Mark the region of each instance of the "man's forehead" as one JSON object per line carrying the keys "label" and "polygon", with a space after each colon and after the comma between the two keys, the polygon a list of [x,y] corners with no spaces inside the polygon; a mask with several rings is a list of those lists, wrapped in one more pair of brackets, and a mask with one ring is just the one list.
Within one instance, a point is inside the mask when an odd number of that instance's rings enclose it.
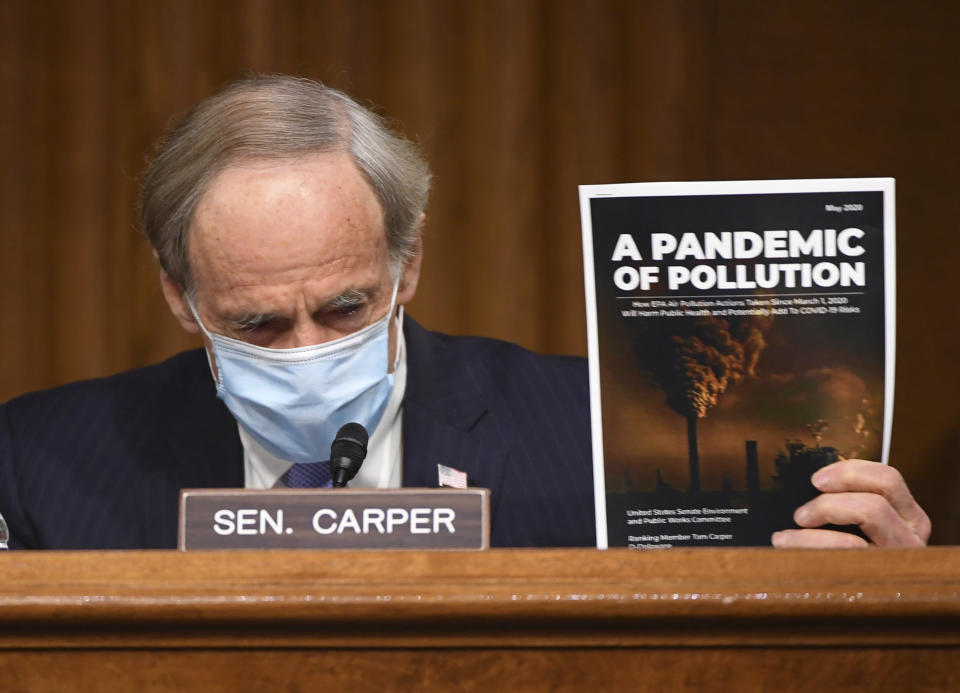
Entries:
{"label": "man's forehead", "polygon": [[370,186],[346,153],[338,152],[313,155],[294,160],[268,161],[258,160],[238,163],[226,168],[210,184],[198,203],[190,233],[191,246],[229,247],[238,243],[253,242],[265,247],[275,243],[286,247],[293,243],[368,243],[374,240],[385,242],[382,209]]}
{"label": "man's forehead", "polygon": [[280,205],[312,202],[321,207],[325,206],[334,213],[337,206],[358,206],[371,213],[382,223],[383,213],[381,206],[368,182],[347,152],[336,151],[310,154],[295,158],[273,159],[247,159],[235,161],[216,174],[206,187],[197,204],[193,219],[194,223],[210,215],[242,212],[268,214],[273,213]]}
{"label": "man's forehead", "polygon": [[198,205],[190,233],[189,252],[197,291],[207,288],[218,292],[229,288],[245,294],[244,287],[282,287],[326,277],[330,279],[324,292],[330,297],[350,288],[362,289],[378,284],[389,263],[381,208],[369,185],[345,153],[326,153],[293,160],[240,162],[224,170],[212,183]]}

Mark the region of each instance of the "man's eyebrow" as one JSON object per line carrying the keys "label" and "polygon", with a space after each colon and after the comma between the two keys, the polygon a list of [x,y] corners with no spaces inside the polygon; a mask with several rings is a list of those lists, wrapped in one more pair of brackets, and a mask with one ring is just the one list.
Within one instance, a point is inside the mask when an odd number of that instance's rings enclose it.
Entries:
{"label": "man's eyebrow", "polygon": [[[348,308],[354,308],[375,296],[377,292],[377,288],[366,288],[362,289],[350,288],[325,303],[324,309],[334,310]],[[237,328],[247,330],[259,327],[284,317],[273,312],[251,312],[239,312],[234,315],[225,316],[225,320]]]}
{"label": "man's eyebrow", "polygon": [[332,309],[336,309],[354,307],[362,303],[370,298],[376,293],[375,289],[362,289],[350,288],[326,303],[325,307]]}
{"label": "man's eyebrow", "polygon": [[261,313],[242,313],[228,318],[229,322],[236,327],[243,329],[250,329],[262,326],[278,318],[276,314],[260,312]]}

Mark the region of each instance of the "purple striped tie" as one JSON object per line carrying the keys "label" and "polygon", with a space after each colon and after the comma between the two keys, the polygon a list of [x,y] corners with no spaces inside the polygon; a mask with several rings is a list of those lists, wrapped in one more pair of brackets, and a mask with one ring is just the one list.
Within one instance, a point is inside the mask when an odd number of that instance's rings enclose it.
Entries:
{"label": "purple striped tie", "polygon": [[286,472],[281,476],[281,480],[288,488],[332,488],[332,478],[329,461],[314,463],[296,463]]}

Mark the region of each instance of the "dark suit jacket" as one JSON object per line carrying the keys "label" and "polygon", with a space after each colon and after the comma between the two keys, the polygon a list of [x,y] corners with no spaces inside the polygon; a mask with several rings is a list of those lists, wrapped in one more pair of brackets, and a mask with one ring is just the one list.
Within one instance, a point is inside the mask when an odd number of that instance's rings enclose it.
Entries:
{"label": "dark suit jacket", "polygon": [[[242,448],[234,420],[217,396],[202,349],[179,354],[161,364],[27,395],[0,406],[0,511],[11,529],[11,548],[91,549],[175,548],[177,538],[178,495],[181,488],[243,487]],[[426,331],[409,318],[405,320],[409,378],[403,408],[404,486],[436,487],[438,462],[466,471],[471,485],[491,489],[492,546],[593,545],[594,524],[587,369],[583,359],[541,356],[497,340],[446,336]]]}

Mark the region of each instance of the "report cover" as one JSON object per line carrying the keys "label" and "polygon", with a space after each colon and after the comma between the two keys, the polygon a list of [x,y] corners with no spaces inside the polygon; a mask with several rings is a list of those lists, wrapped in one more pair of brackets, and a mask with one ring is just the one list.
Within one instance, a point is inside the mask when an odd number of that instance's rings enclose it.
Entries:
{"label": "report cover", "polygon": [[771,532],[794,526],[792,512],[817,493],[808,479],[817,468],[841,459],[857,458],[887,461],[892,420],[894,351],[894,180],[889,178],[581,185],[580,189],[583,237],[598,546],[645,548],[769,545]]}

